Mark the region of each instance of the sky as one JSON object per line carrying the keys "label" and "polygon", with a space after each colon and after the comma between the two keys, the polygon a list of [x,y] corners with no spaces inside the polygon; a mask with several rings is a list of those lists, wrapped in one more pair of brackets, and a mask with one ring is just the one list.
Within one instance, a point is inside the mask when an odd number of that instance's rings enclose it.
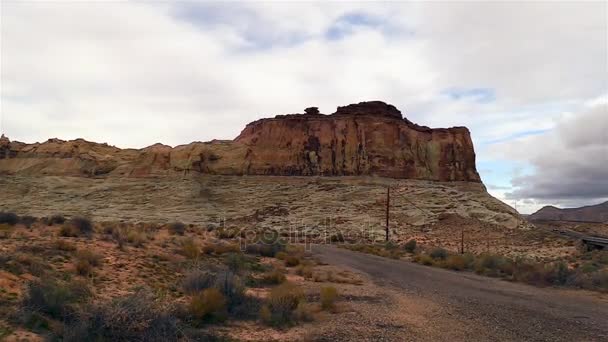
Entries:
{"label": "sky", "polygon": [[477,155],[477,167],[489,193],[528,214],[545,205],[568,207],[599,203],[608,199],[608,6],[606,2],[477,2],[350,3],[260,2],[231,3],[184,1],[2,1],[0,6],[0,99],[1,131],[14,140],[34,142],[56,137],[64,139],[83,138],[118,146],[140,148],[159,142],[171,145],[236,137],[249,121],[278,114],[302,112],[305,107],[318,106],[323,113],[333,113],[337,106],[369,100],[381,100],[396,106],[412,122],[433,127],[467,126],[471,132]]}

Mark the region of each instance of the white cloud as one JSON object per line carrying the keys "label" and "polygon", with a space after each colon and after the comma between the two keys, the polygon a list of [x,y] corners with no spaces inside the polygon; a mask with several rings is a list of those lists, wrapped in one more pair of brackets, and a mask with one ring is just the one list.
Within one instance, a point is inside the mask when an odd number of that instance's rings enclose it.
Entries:
{"label": "white cloud", "polygon": [[[2,128],[11,138],[31,142],[53,137],[72,138],[82,137],[126,147],[141,147],[159,142],[173,145],[192,141],[235,137],[245,124],[261,117],[301,111],[307,106],[319,106],[322,112],[333,112],[336,106],[371,99],[380,99],[398,106],[411,121],[430,126],[466,125],[471,129],[480,161],[493,158],[493,149],[485,148],[492,142],[510,140],[526,132],[553,129],[564,113],[578,113],[608,91],[607,3],[418,3],[400,4],[288,3],[102,2],[26,2],[2,2]],[[564,133],[573,143],[594,142],[587,133],[580,136]]]}

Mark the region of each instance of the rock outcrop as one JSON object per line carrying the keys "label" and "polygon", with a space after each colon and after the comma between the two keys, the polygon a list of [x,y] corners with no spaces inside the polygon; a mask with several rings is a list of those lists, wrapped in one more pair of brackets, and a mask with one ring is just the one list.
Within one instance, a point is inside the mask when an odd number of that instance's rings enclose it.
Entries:
{"label": "rock outcrop", "polygon": [[475,155],[468,128],[433,129],[415,124],[404,118],[397,108],[379,101],[372,101],[340,107],[331,115],[320,114],[316,107],[307,108],[304,114],[281,115],[268,119],[262,119],[249,124],[234,141],[196,142],[175,147],[158,144],[142,149],[121,149],[105,144],[97,144],[80,139],[69,141],[51,139],[43,143],[27,144],[0,139],[0,173],[35,175],[129,176],[139,177],[191,173],[231,175],[320,175],[324,176],[367,175],[424,180],[481,182],[475,166]]}

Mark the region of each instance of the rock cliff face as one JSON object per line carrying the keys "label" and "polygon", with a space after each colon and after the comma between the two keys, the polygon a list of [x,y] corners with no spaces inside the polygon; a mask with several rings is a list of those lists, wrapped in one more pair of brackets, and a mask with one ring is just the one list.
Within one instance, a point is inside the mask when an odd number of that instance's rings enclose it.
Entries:
{"label": "rock cliff face", "polygon": [[328,176],[351,175],[374,175],[387,177],[445,181],[460,181],[481,182],[475,167],[475,155],[468,128],[432,129],[414,124],[403,117],[400,111],[393,106],[377,101],[341,106],[331,115],[320,114],[315,107],[307,108],[304,114],[280,115],[270,119],[262,119],[249,124],[234,141],[197,142],[172,148],[158,144],[139,150],[118,148],[104,144],[98,144],[79,139],[71,141],[52,139],[43,143],[27,144],[0,139],[0,173],[35,175],[102,175],[139,177],[188,173],[200,173],[230,175],[319,175]]}
{"label": "rock cliff face", "polygon": [[401,113],[393,106],[380,102],[366,102],[338,108],[332,115],[311,114],[278,116],[273,119],[263,119],[249,124],[234,141],[248,146],[245,173],[252,174],[296,175],[376,175],[397,178],[422,179],[444,181],[480,181],[475,165],[475,154],[468,129],[464,127],[445,129],[432,129],[415,125],[402,117]]}

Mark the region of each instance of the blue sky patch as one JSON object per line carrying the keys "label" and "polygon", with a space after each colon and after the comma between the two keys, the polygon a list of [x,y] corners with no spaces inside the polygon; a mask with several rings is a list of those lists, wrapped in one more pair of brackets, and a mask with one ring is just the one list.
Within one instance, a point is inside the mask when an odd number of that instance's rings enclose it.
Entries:
{"label": "blue sky patch", "polygon": [[488,88],[452,88],[452,89],[443,90],[442,94],[447,96],[454,100],[458,100],[469,99],[473,100],[479,103],[487,103],[492,102],[496,100],[496,95],[494,89]]}
{"label": "blue sky patch", "polygon": [[383,23],[378,18],[362,13],[350,13],[340,17],[328,28],[325,34],[325,37],[330,40],[339,40],[353,33],[355,28],[360,27],[370,27],[374,28],[378,27]]}

